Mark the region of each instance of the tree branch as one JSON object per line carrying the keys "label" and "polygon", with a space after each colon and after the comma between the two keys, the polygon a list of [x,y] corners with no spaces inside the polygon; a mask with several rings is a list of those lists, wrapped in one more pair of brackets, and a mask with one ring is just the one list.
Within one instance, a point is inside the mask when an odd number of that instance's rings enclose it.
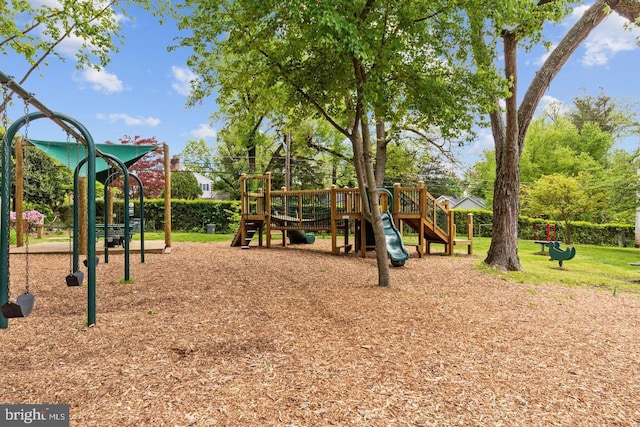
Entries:
{"label": "tree branch", "polygon": [[297,84],[289,79],[282,65],[272,60],[268,53],[261,49],[258,50],[263,56],[269,60],[272,65],[279,69],[281,75],[295,90],[298,93],[306,100],[312,104],[316,109],[331,125],[348,138],[351,138],[351,133],[346,129],[338,124],[320,104],[315,99],[310,96]]}
{"label": "tree branch", "polygon": [[549,56],[532,81],[518,109],[519,139],[519,144],[522,145],[531,120],[539,103],[552,80],[559,72],[578,47],[588,36],[592,30],[608,16],[607,6],[614,8],[620,2],[616,0],[597,0],[573,26]]}

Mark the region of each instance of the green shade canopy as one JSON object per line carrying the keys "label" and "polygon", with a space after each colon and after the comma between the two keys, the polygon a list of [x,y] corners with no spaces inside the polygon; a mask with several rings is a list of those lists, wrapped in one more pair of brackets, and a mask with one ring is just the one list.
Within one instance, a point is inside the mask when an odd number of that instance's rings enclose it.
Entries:
{"label": "green shade canopy", "polygon": [[[37,147],[62,164],[73,170],[86,155],[85,147],[81,143],[71,142],[41,141],[41,140],[28,139],[29,143]],[[157,148],[155,145],[136,145],[114,144],[95,144],[96,150],[101,153],[109,154],[116,157],[124,163],[128,168],[149,152]],[[98,155],[96,161],[96,179],[101,182],[104,183],[110,174],[110,165]]]}

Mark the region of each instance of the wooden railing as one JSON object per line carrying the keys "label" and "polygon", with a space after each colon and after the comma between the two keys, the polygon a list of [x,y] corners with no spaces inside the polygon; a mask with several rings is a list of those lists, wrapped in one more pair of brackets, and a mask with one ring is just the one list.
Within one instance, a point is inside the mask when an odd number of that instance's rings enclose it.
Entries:
{"label": "wooden railing", "polygon": [[[333,185],[330,189],[310,190],[287,190],[271,191],[271,175],[267,174],[249,178],[245,175],[241,175],[242,217],[243,221],[262,221],[267,230],[267,245],[270,244],[271,230],[296,230],[315,231],[326,230],[335,235],[338,229],[344,229],[346,234],[350,220],[363,220],[363,212],[359,188],[338,188]],[[415,221],[420,234],[424,225],[435,231],[445,245],[451,250],[455,238],[454,213],[450,210],[448,201],[440,204],[427,190],[421,181],[416,187],[401,187],[398,183],[393,186],[393,200],[392,204],[386,191],[380,191],[380,205],[383,210],[390,210],[397,225],[402,221]]]}

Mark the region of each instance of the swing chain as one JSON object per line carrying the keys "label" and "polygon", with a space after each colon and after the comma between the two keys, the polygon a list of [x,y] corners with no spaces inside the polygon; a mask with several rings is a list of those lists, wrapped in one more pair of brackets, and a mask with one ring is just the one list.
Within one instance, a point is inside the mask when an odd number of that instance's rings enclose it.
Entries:
{"label": "swing chain", "polygon": [[[68,232],[68,237],[69,255],[70,253],[69,262],[69,274],[73,274],[73,248],[72,244],[73,238],[74,226],[73,223]],[[71,135],[67,130],[66,134],[67,150],[67,168],[74,170],[71,166],[71,150],[70,146],[71,140]],[[76,160],[79,158],[76,152]],[[76,203],[75,199],[73,203]]]}
{"label": "swing chain", "polygon": [[7,128],[9,124],[7,109],[8,111],[9,104],[11,97],[9,94],[9,90],[8,83],[3,83],[2,86],[3,97],[2,98],[2,122],[1,124],[3,128],[3,133],[6,132]]}
{"label": "swing chain", "polygon": [[[2,84],[3,94],[2,118],[3,132],[3,139],[7,138],[6,137],[7,127],[9,123],[8,116],[8,107],[10,99],[8,84]],[[7,257],[7,301],[9,301],[11,297],[10,282],[11,284],[10,275],[10,266],[9,261],[11,257]],[[6,231],[5,229],[6,236],[10,236],[10,224],[8,220],[6,223]],[[8,237],[7,239],[7,246],[10,245]]]}
{"label": "swing chain", "polygon": [[[24,113],[25,117],[24,132],[24,136],[22,140],[21,147],[24,151],[23,160],[23,165],[27,165],[29,168],[29,159],[28,152],[29,154],[28,143],[29,117],[29,98],[24,100]],[[26,224],[25,243],[25,292],[30,294],[29,259],[29,224],[27,220]],[[23,179],[30,174],[23,174]]]}

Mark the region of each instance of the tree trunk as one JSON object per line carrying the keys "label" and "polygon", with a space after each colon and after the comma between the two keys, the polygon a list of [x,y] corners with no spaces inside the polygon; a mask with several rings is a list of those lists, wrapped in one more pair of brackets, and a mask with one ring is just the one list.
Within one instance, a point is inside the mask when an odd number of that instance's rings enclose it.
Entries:
{"label": "tree trunk", "polygon": [[257,120],[249,134],[247,139],[248,151],[247,151],[249,167],[249,174],[255,174],[257,169],[256,164],[256,136],[261,125],[264,119],[264,116],[260,116]]}
{"label": "tree trunk", "polygon": [[383,119],[379,118],[376,121],[376,152],[375,175],[377,186],[382,186],[384,183],[386,169],[387,155],[387,140],[385,124]]}
{"label": "tree trunk", "polygon": [[493,213],[493,227],[491,244],[486,258],[484,262],[489,265],[503,270],[514,271],[522,270],[518,255],[518,228],[520,171],[519,167],[520,153],[518,139],[517,92],[517,69],[516,65],[517,39],[513,32],[503,31],[506,78],[512,82],[510,89],[510,96],[506,101],[506,115],[507,119],[505,137],[500,141],[496,140],[496,180],[494,186]]}
{"label": "tree trunk", "polygon": [[[354,163],[357,174],[360,191],[362,209],[366,220],[371,222],[374,234],[378,275],[378,285],[387,287],[391,286],[390,271],[386,243],[386,239],[382,222],[371,148],[371,139],[369,130],[368,115],[362,101],[362,86],[366,80],[365,71],[357,59],[353,58],[354,72],[356,79],[360,84],[357,90],[357,99],[354,110],[356,116],[349,119],[353,125],[351,139],[354,155]],[[358,123],[360,129],[358,133]]]}
{"label": "tree trunk", "polygon": [[[521,270],[517,249],[517,225],[519,206],[519,161],[528,128],[539,103],[551,82],[578,47],[588,36],[608,15],[607,6],[626,18],[633,21],[640,16],[640,3],[634,0],[596,0],[569,31],[549,56],[532,81],[516,113],[515,104],[515,79],[516,75],[515,64],[508,64],[515,61],[515,49],[513,45],[517,40],[512,32],[505,32],[505,67],[512,71],[505,70],[507,77],[513,76],[514,80],[511,97],[507,101],[507,129],[504,131],[501,113],[498,109],[491,116],[492,129],[496,148],[496,179],[494,187],[493,224],[492,242],[485,263],[506,270]],[[514,136],[514,126],[518,134]]]}
{"label": "tree trunk", "polygon": [[362,152],[364,163],[365,178],[367,185],[367,197],[371,207],[370,212],[371,216],[368,220],[372,223],[375,239],[375,247],[378,270],[378,286],[391,286],[390,272],[387,248],[386,245],[386,238],[382,221],[378,194],[376,176],[374,172],[373,161],[371,150],[371,140],[366,115],[363,115],[361,122],[362,144]]}
{"label": "tree trunk", "polygon": [[570,221],[566,220],[565,219],[564,235],[564,239],[563,239],[565,244],[570,245],[571,243],[571,228]]}

